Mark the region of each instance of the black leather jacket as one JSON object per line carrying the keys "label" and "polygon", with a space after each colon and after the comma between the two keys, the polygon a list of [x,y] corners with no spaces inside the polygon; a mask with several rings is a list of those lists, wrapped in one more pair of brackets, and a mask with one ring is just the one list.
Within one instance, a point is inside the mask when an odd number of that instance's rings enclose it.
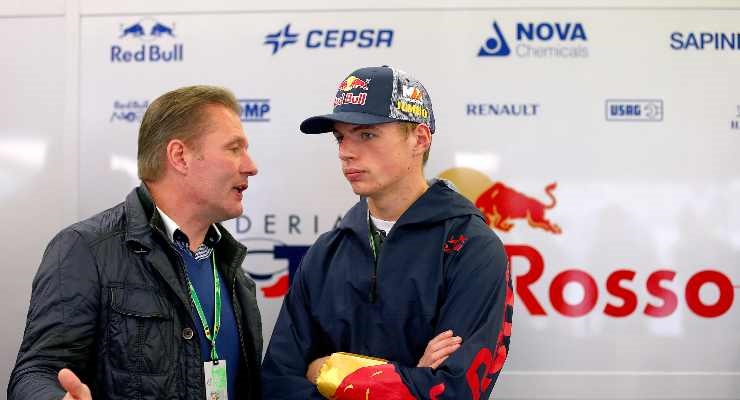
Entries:
{"label": "black leather jacket", "polygon": [[[123,203],[63,230],[50,242],[34,280],[26,327],[17,360],[8,385],[8,399],[60,399],[65,393],[58,384],[57,373],[63,367],[71,368],[90,388],[94,399],[205,399],[202,361],[190,297],[186,290],[183,264],[167,235],[162,221],[146,188],[143,184],[131,192]],[[260,399],[260,361],[262,353],[261,320],[255,297],[255,283],[240,270],[247,249],[219,225],[222,237],[215,247],[221,261],[218,266],[229,287],[241,342],[242,366],[237,388],[238,399]]]}

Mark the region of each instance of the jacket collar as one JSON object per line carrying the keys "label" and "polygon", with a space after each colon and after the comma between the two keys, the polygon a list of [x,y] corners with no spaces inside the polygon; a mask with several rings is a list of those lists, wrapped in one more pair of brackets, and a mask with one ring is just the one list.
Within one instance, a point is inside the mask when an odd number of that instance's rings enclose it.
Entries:
{"label": "jacket collar", "polygon": [[[135,188],[129,193],[124,202],[124,206],[126,218],[125,241],[131,245],[135,244],[144,251],[148,251],[157,246],[154,240],[153,231],[159,231],[163,239],[171,241],[167,236],[165,224],[159,212],[155,212],[156,206],[146,185],[142,183],[139,187]],[[215,246],[221,259],[229,261],[226,269],[229,276],[246,254],[247,248],[239,242],[220,224],[216,222],[215,226],[221,236]]]}
{"label": "jacket collar", "polygon": [[[483,219],[482,213],[469,201],[452,189],[446,181],[440,180],[434,180],[427,191],[422,194],[399,218],[393,227],[392,232],[402,225],[423,224],[430,224],[451,218],[466,215],[475,215]],[[340,222],[339,229],[347,229],[352,231],[360,237],[367,237],[369,232],[368,223],[368,210],[367,199],[362,197],[347,213]]]}

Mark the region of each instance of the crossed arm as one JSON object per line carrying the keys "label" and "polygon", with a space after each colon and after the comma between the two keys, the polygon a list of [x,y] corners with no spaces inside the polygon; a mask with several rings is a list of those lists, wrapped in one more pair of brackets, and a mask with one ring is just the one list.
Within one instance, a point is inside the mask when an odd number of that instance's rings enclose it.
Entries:
{"label": "crossed arm", "polygon": [[[434,369],[438,367],[455,351],[461,346],[462,338],[458,336],[454,336],[452,330],[448,330],[441,333],[431,340],[427,345],[425,351],[418,364],[417,367],[428,367]],[[326,362],[329,356],[325,356],[312,361],[309,365],[306,374],[306,378],[315,385],[322,365]]]}

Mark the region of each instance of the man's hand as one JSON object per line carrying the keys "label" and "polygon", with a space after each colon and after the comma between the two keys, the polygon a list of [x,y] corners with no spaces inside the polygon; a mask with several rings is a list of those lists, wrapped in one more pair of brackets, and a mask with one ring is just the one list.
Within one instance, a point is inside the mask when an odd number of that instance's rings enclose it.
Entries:
{"label": "man's hand", "polygon": [[458,336],[453,336],[453,332],[450,330],[441,333],[431,340],[428,344],[423,355],[419,361],[417,367],[428,367],[435,369],[441,365],[449,356],[461,346],[462,338]]}
{"label": "man's hand", "polygon": [[58,378],[59,382],[63,389],[67,391],[67,393],[62,400],[92,400],[91,393],[87,385],[86,385],[70,370],[65,368],[59,371]]}
{"label": "man's hand", "polygon": [[306,374],[306,377],[311,383],[316,384],[317,378],[318,378],[321,366],[329,359],[329,355],[315,360],[309,364]]}

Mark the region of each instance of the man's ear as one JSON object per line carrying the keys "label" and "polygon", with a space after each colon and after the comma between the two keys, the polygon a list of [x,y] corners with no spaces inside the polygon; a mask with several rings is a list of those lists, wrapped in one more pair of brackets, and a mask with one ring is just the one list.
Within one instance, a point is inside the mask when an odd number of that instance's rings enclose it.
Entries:
{"label": "man's ear", "polygon": [[189,162],[190,161],[187,156],[188,148],[182,140],[178,139],[173,139],[168,142],[166,149],[166,159],[168,165],[181,174],[186,174],[188,170]]}
{"label": "man's ear", "polygon": [[417,124],[412,134],[416,140],[414,148],[414,154],[423,155],[431,145],[432,138],[430,128],[425,124]]}

